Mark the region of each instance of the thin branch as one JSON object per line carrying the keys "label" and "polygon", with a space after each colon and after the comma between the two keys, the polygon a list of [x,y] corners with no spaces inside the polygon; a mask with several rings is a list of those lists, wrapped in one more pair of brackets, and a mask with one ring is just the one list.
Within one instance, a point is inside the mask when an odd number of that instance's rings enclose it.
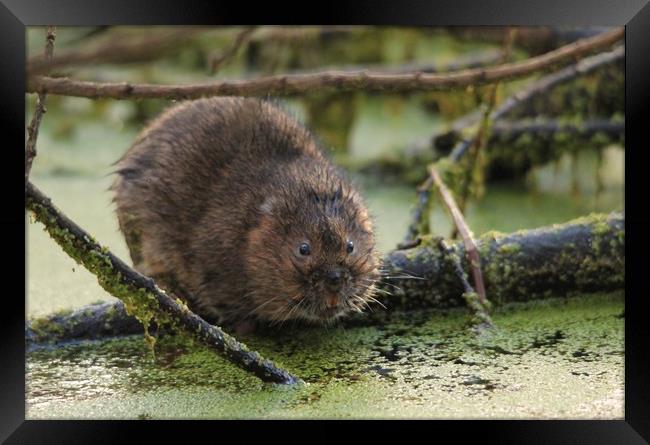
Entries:
{"label": "thin branch", "polygon": [[362,90],[369,91],[400,92],[427,91],[462,87],[524,77],[536,72],[548,69],[561,62],[581,56],[598,49],[610,46],[624,37],[624,28],[617,28],[593,37],[574,42],[542,55],[518,62],[509,63],[494,67],[462,70],[443,74],[412,73],[408,74],[383,74],[364,71],[356,72],[338,72],[334,71],[300,75],[279,75],[247,80],[219,81],[189,85],[162,85],[119,83],[103,83],[37,76],[28,79],[27,92],[33,93],[40,91],[52,94],[94,98],[103,97],[118,99],[134,98],[193,99],[209,96],[228,95],[251,96],[304,94],[319,90],[354,91]]}
{"label": "thin branch", "polygon": [[231,46],[218,55],[211,58],[210,63],[210,71],[213,76],[216,73],[222,65],[234,57],[242,46],[246,44],[250,39],[252,33],[256,30],[257,26],[250,26],[237,34]]}
{"label": "thin branch", "polygon": [[441,236],[438,241],[438,247],[443,254],[445,259],[451,263],[456,274],[464,289],[463,298],[467,306],[472,312],[474,319],[473,321],[477,328],[493,327],[494,325],[488,313],[488,307],[484,304],[478,301],[478,295],[469,282],[466,274],[461,265],[460,258],[456,255],[451,247],[450,248]]}
{"label": "thin branch", "polygon": [[86,232],[54,206],[49,198],[44,195],[31,182],[26,183],[26,206],[45,227],[54,240],[62,247],[65,252],[96,276],[100,285],[111,294],[123,301],[131,313],[143,323],[145,332],[153,316],[166,316],[182,330],[224,356],[228,360],[243,369],[252,373],[264,381],[285,384],[301,383],[300,379],[292,375],[248,348],[216,326],[211,325],[200,317],[192,312],[178,298],[173,298],[157,287],[153,280],[138,273],[97,242]]}
{"label": "thin branch", "polygon": [[418,187],[416,204],[411,212],[411,221],[404,239],[397,247],[400,249],[414,247],[419,244],[418,240],[420,235],[428,234],[430,230],[428,216],[430,212],[430,198],[433,182],[431,176],[428,176],[425,182]]}
{"label": "thin branch", "polygon": [[451,215],[457,229],[463,241],[472,272],[474,282],[481,304],[486,304],[486,293],[482,274],[480,266],[480,257],[471,233],[465,221],[463,216],[450,192],[440,177],[434,165],[429,165],[429,171],[430,175]]}
{"label": "thin branch", "polygon": [[[43,115],[46,111],[45,104],[46,95],[43,91],[38,93],[34,114],[27,129],[28,135],[25,150],[25,181],[27,181],[30,173],[33,161],[36,155],[36,144],[41,120]],[[45,65],[49,65],[52,61],[54,44],[56,36],[56,27],[52,26],[48,26],[46,33],[46,42],[44,52]]]}

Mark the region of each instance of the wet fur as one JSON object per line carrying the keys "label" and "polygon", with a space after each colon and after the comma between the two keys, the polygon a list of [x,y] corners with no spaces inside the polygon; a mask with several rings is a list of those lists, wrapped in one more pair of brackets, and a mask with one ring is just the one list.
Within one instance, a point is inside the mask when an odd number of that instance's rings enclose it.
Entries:
{"label": "wet fur", "polygon": [[[160,282],[162,286],[189,300],[190,307],[207,318],[225,324],[251,319],[274,325],[294,318],[325,324],[352,310],[361,310],[372,297],[378,264],[371,221],[359,194],[341,172],[325,157],[308,131],[294,119],[274,104],[254,99],[232,98],[210,98],[174,105],[146,127],[117,165],[117,178],[113,186],[118,219],[136,269]],[[339,311],[330,313],[324,311],[332,295],[318,278],[333,266],[346,270]],[[296,248],[305,239],[314,247],[309,258],[297,254]],[[355,249],[350,255],[345,251],[347,239],[354,239]]]}

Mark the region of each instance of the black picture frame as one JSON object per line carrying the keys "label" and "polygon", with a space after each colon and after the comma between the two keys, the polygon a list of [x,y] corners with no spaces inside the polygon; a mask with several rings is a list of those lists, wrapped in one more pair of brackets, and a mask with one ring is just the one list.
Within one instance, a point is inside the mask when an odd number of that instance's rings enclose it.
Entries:
{"label": "black picture frame", "polygon": [[[646,181],[648,165],[647,117],[650,106],[650,4],[645,0],[611,1],[454,0],[438,1],[327,2],[301,6],[281,6],[274,2],[238,6],[215,1],[0,0],[1,90],[0,117],[5,123],[2,138],[4,167],[3,210],[0,214],[0,224],[4,249],[2,322],[0,326],[1,361],[0,370],[0,443],[114,443],[132,438],[135,429],[165,434],[177,424],[169,422],[25,421],[25,384],[24,301],[18,297],[22,285],[26,291],[25,240],[19,233],[25,233],[24,189],[20,189],[21,177],[19,146],[25,142],[25,90],[26,26],[41,25],[180,24],[229,25],[249,23],[282,24],[359,24],[429,26],[452,25],[509,25],[626,26],[626,142],[625,179],[627,244],[625,331],[625,421],[551,421],[417,422],[407,427],[411,433],[415,427],[432,438],[445,437],[444,432],[466,435],[471,431],[484,443],[647,443],[650,439],[650,366],[648,341],[650,328],[645,300],[650,224],[645,196],[650,189]],[[184,422],[182,428],[194,437],[204,431],[215,437],[212,422]],[[400,431],[393,425],[386,427],[373,422],[363,432]],[[286,426],[266,421],[265,426],[287,435]],[[309,425],[313,436],[316,426]]]}

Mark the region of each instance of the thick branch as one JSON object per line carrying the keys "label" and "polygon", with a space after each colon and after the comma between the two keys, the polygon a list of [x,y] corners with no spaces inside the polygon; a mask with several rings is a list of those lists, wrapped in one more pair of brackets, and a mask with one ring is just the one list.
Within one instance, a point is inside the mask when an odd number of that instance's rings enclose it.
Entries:
{"label": "thick branch", "polygon": [[299,383],[299,379],[253,351],[248,350],[246,346],[224,332],[218,327],[211,325],[188,309],[179,299],[173,298],[157,287],[153,281],[132,269],[105,248],[92,239],[90,235],[59,211],[35,186],[28,182],[26,186],[26,207],[34,213],[37,220],[44,224],[47,231],[66,253],[97,276],[100,285],[112,295],[124,301],[126,308],[147,328],[152,318],[166,317],[180,329],[221,354],[236,365],[254,374],[264,381],[287,384]]}
{"label": "thick branch", "polygon": [[[619,212],[608,215],[596,214],[574,220],[564,224],[532,230],[524,230],[508,234],[488,232],[477,239],[486,289],[492,302],[525,301],[576,292],[582,293],[623,288],[625,284],[625,240],[624,217]],[[423,278],[418,280],[414,279],[387,280],[385,288],[394,293],[392,297],[382,297],[382,303],[391,308],[409,308],[462,306],[464,302],[460,297],[464,290],[449,262],[444,260],[440,251],[429,237],[425,237],[419,246],[411,249],[393,251],[383,259],[389,276],[410,275]],[[459,242],[451,246],[461,260],[464,270],[469,270],[463,243]],[[398,286],[401,291],[396,291],[392,286]]]}
{"label": "thick branch", "polygon": [[62,311],[40,318],[29,320],[26,325],[26,343],[31,344],[43,343],[50,344],[62,341],[67,341],[83,339],[90,340],[110,337],[144,333],[143,324],[128,313],[123,302],[119,301],[88,305],[72,311]]}
{"label": "thick branch", "polygon": [[[595,291],[619,289],[625,287],[625,242],[624,219],[621,214],[614,213],[608,216],[600,214],[582,218],[564,224],[506,234],[491,232],[484,234],[477,240],[488,291],[493,302],[500,303],[557,297],[570,293],[586,293]],[[451,244],[445,253],[439,249],[439,237],[424,237],[419,247],[393,251],[384,257],[383,262],[390,276],[401,277],[413,275],[424,279],[386,279],[378,285],[393,295],[381,295],[381,302],[388,307],[388,312],[382,311],[360,314],[343,322],[347,324],[366,323],[381,323],[384,315],[396,310],[431,308],[441,309],[466,305],[463,295],[467,289],[458,278],[457,263],[462,266],[461,270],[464,274],[468,269],[462,242]],[[142,325],[126,313],[123,302],[88,305],[67,314],[55,314],[48,317],[31,320],[26,330],[26,338],[29,343],[48,342],[142,333]],[[456,256],[457,261],[450,261],[448,256]]]}
{"label": "thick branch", "polygon": [[498,140],[502,142],[515,139],[525,134],[529,135],[534,138],[543,136],[552,137],[558,133],[568,133],[577,140],[583,140],[588,139],[598,133],[601,133],[607,136],[613,141],[623,139],[625,132],[625,122],[606,119],[589,119],[578,124],[569,122],[562,122],[554,120],[518,121],[510,121],[502,120],[494,124],[492,129],[490,142]]}
{"label": "thick branch", "polygon": [[250,96],[303,94],[319,90],[353,91],[362,90],[368,91],[403,92],[448,89],[495,82],[501,80],[519,78],[547,69],[568,59],[576,58],[598,49],[612,45],[623,37],[624,32],[621,27],[593,37],[574,42],[542,55],[521,61],[488,68],[470,69],[443,74],[412,73],[408,74],[385,74],[362,71],[358,72],[328,72],[299,75],[279,75],[247,80],[223,81],[190,85],[161,85],[118,83],[104,83],[77,81],[65,78],[55,78],[36,76],[28,79],[27,92],[46,92],[52,94],[94,98],[105,97],[117,99],[136,98],[191,99],[208,96],[229,95]]}
{"label": "thick branch", "polygon": [[[487,156],[487,170],[486,180],[494,179],[494,175],[499,178],[510,177],[524,173],[530,166],[541,165],[551,160],[570,146],[581,150],[598,148],[611,144],[623,144],[625,135],[625,122],[612,119],[588,119],[578,123],[544,119],[533,120],[500,120],[493,125],[486,152]],[[418,186],[424,178],[428,178],[426,166],[436,160],[436,154],[448,153],[453,145],[453,141],[440,139],[434,152],[426,141],[420,141],[412,144],[402,155],[389,154],[358,163],[349,162],[344,165],[349,169],[380,177],[384,180],[393,180]],[[411,243],[426,224],[423,218],[428,199],[426,196],[431,188],[429,183],[428,189],[418,187],[416,202],[411,214],[410,224],[404,240],[406,244]],[[510,155],[519,153],[524,150],[531,163],[513,165]],[[524,146],[518,142],[521,137],[526,138]]]}

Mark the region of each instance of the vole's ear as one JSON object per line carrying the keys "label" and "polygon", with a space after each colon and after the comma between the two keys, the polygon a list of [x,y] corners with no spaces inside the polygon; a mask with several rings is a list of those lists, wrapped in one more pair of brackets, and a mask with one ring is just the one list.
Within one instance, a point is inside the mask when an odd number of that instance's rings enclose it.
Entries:
{"label": "vole's ear", "polygon": [[259,208],[262,214],[269,215],[269,216],[273,214],[273,211],[275,207],[276,199],[274,196],[268,196],[264,201]]}

